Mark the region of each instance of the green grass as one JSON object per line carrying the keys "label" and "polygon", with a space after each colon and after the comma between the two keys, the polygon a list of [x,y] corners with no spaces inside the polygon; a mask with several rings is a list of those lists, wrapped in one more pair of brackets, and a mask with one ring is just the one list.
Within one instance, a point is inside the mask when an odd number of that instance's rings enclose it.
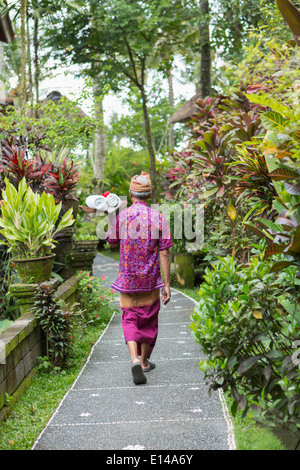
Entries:
{"label": "green grass", "polygon": [[97,341],[106,324],[97,325],[89,326],[85,331],[81,339],[75,337],[74,349],[69,361],[70,365],[61,373],[48,372],[37,370],[29,386],[24,392],[13,407],[7,420],[0,424],[0,450],[30,450],[34,442],[56,409],[60,402],[75,380],[87,359],[93,345]]}
{"label": "green grass", "polygon": [[193,289],[184,288],[180,287],[174,286],[175,289],[179,290],[183,293],[197,301],[198,299],[199,301],[199,297],[198,293],[199,287],[198,288],[196,287]]}
{"label": "green grass", "polygon": [[99,252],[101,254],[108,257],[113,259],[117,261],[119,261],[120,256],[119,247],[115,247],[117,248],[108,248]]}
{"label": "green grass", "polygon": [[[234,428],[237,450],[287,450],[279,439],[267,428],[259,426],[251,417],[241,418],[242,411],[234,416],[236,417],[231,416]],[[225,397],[226,399],[228,408],[230,408],[232,401],[229,397]]]}

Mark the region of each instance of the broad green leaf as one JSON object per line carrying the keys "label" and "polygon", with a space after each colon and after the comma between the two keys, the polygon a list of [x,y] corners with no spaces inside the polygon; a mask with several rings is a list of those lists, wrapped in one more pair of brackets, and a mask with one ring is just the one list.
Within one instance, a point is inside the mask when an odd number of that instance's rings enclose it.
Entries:
{"label": "broad green leaf", "polygon": [[273,111],[275,111],[283,116],[290,117],[292,117],[292,112],[289,107],[283,105],[275,99],[270,96],[270,95],[261,93],[263,94],[258,95],[256,94],[245,94],[248,100],[252,102],[266,107],[270,107]]}
{"label": "broad green leaf", "polygon": [[268,359],[274,360],[281,359],[282,355],[278,350],[270,350],[265,354]]}
{"label": "broad green leaf", "polygon": [[15,201],[15,200],[17,197],[17,191],[13,185],[9,182],[7,178],[5,178],[5,182],[6,186],[5,190],[2,191],[2,197],[4,201]]}
{"label": "broad green leaf", "polygon": [[220,188],[216,187],[211,189],[206,190],[203,194],[199,196],[199,199],[202,199],[207,198],[211,196],[216,193],[219,189]]}
{"label": "broad green leaf", "polygon": [[169,188],[171,188],[177,185],[181,184],[181,181],[176,181],[172,182],[169,186]]}
{"label": "broad green leaf", "polygon": [[267,175],[273,180],[278,181],[285,180],[291,178],[297,178],[300,176],[299,175],[295,170],[288,168],[278,168]]}
{"label": "broad green leaf", "polygon": [[279,198],[275,198],[273,202],[273,205],[277,212],[279,213],[284,210],[287,209],[287,206],[284,205],[283,200],[282,202]]}
{"label": "broad green leaf", "polygon": [[290,315],[293,315],[297,314],[295,313],[300,311],[299,305],[298,307],[296,303],[294,303],[290,302],[288,299],[283,296],[280,296],[278,299],[279,302]]}
{"label": "broad green leaf", "polygon": [[269,173],[270,173],[277,169],[279,166],[280,165],[278,160],[277,157],[270,157],[266,155],[265,154],[265,158],[266,164],[268,168]]}
{"label": "broad green leaf", "polygon": [[255,363],[259,360],[260,356],[254,356],[247,359],[241,363],[237,371],[238,374],[242,374],[249,370]]}
{"label": "broad green leaf", "polygon": [[195,142],[194,141],[194,145],[198,145],[196,146],[203,148],[204,150],[208,150],[207,149],[206,143],[202,140],[200,140]]}
{"label": "broad green leaf", "polygon": [[279,225],[267,219],[257,218],[254,220],[257,221],[259,224],[272,230],[275,232],[281,231],[282,229],[283,228]]}
{"label": "broad green leaf", "polygon": [[291,265],[293,263],[289,261],[278,261],[277,263],[276,261],[270,270],[270,272],[278,272],[283,269]]}
{"label": "broad green leaf", "polygon": [[258,208],[261,206],[261,202],[259,201],[258,203],[254,204],[254,206],[248,211],[243,220],[243,222],[247,222],[247,221],[249,217],[252,213],[253,212]]}
{"label": "broad green leaf", "polygon": [[260,238],[263,239],[267,237],[268,240],[269,238],[272,242],[274,239],[274,238],[270,233],[265,230],[260,230],[251,222],[243,222],[243,223],[246,227],[247,228]]}
{"label": "broad green leaf", "polygon": [[280,131],[284,129],[289,124],[289,120],[285,118],[279,113],[275,111],[271,111],[267,112],[262,115],[262,122],[265,128],[268,129]]}
{"label": "broad green leaf", "polygon": [[71,207],[63,216],[60,221],[57,228],[57,231],[62,230],[62,229],[72,225],[74,222],[73,215],[72,217],[73,211],[73,210]]}
{"label": "broad green leaf", "polygon": [[213,146],[214,131],[213,133],[213,131],[209,131],[204,133],[203,138],[204,142],[206,142],[209,146]]}
{"label": "broad green leaf", "polygon": [[284,252],[290,254],[298,256],[300,255],[300,225],[293,231],[292,238],[292,242],[289,244],[288,249],[285,249]]}

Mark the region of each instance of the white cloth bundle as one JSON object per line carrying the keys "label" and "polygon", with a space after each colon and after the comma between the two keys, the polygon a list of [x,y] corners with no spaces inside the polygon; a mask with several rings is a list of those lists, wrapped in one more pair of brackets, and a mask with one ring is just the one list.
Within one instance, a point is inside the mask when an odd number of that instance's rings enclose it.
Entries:
{"label": "white cloth bundle", "polygon": [[111,193],[106,197],[106,201],[108,206],[108,213],[111,213],[115,211],[119,208],[121,204],[121,200],[120,199],[116,194]]}
{"label": "white cloth bundle", "polygon": [[121,204],[121,200],[120,199],[116,194],[111,193],[106,196],[106,197],[102,195],[96,195],[88,196],[86,200],[86,205],[91,208],[98,210],[96,211],[101,211],[110,213],[114,212],[119,208]]}
{"label": "white cloth bundle", "polygon": [[88,196],[86,200],[86,205],[91,208],[94,209],[102,211],[107,211],[108,209],[108,207],[107,202],[105,197],[101,195],[91,195],[93,196]]}

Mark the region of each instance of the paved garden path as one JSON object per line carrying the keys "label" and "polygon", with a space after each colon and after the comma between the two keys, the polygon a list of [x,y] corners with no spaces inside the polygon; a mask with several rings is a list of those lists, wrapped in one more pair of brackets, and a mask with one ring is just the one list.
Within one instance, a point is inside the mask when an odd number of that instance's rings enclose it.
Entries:
{"label": "paved garden path", "polygon": [[[132,381],[129,353],[124,342],[119,312],[115,313],[106,329],[97,342],[77,379],[34,444],[33,449],[40,450],[155,450],[228,450],[235,449],[235,444],[232,426],[222,394],[214,391],[210,398],[198,364],[201,357],[199,346],[193,338],[189,327],[191,314],[194,307],[194,301],[172,288],[172,298],[167,306],[161,306],[158,339],[151,358],[156,364],[156,368],[147,373],[147,384],[136,386]],[[94,275],[104,275],[109,282],[116,278],[119,263],[98,253],[94,265]],[[118,302],[115,307],[119,311]]]}

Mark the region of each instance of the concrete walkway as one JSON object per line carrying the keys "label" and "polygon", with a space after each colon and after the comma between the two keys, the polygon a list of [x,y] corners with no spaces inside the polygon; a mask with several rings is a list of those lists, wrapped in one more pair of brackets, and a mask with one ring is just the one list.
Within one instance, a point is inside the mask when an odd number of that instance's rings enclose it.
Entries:
{"label": "concrete walkway", "polygon": [[[155,369],[147,373],[147,385],[134,385],[132,381],[129,353],[124,342],[120,313],[115,313],[106,329],[97,342],[79,376],[34,444],[33,449],[40,450],[212,450],[235,450],[235,444],[232,425],[222,393],[215,392],[209,397],[202,373],[198,366],[201,355],[198,345],[193,338],[189,327],[191,314],[194,307],[194,301],[172,288],[172,298],[168,305],[161,307],[159,322],[159,334],[151,359],[156,365]],[[98,253],[94,265],[94,275],[104,275],[109,282],[116,278],[119,263]]]}

